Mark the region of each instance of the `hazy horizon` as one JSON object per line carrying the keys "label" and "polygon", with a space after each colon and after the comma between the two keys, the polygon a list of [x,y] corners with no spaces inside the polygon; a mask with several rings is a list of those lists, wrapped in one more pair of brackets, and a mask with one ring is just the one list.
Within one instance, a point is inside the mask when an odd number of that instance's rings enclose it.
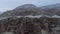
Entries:
{"label": "hazy horizon", "polygon": [[60,0],[0,0],[0,12],[5,12],[3,11],[11,10],[15,8],[24,4],[33,4],[40,7],[43,6],[54,4],[60,3]]}

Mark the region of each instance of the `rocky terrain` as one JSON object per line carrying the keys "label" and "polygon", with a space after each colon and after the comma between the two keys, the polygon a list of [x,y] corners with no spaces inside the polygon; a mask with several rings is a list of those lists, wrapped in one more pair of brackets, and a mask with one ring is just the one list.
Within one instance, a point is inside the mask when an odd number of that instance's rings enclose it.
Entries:
{"label": "rocky terrain", "polygon": [[32,4],[24,4],[26,5],[19,6],[12,10],[9,10],[5,12],[2,14],[0,15],[3,16],[22,16],[33,15],[33,16],[38,15],[47,15],[51,16],[56,15],[60,15],[60,4],[55,4],[46,6],[40,7],[38,7]]}
{"label": "rocky terrain", "polygon": [[[3,32],[7,33],[11,32],[15,34],[47,34],[45,33],[53,34],[60,34],[60,33],[58,33],[60,32],[60,28],[59,29],[60,25],[60,20],[59,22],[60,18],[54,18],[44,17],[36,18],[26,17],[22,17],[18,18],[14,17],[13,18],[11,17],[9,18],[5,18],[7,19],[0,20],[0,33],[5,33]],[[59,32],[57,32],[55,31],[59,31]],[[57,29],[57,27],[58,27],[58,28]]]}
{"label": "rocky terrain", "polygon": [[21,6],[14,8],[16,9],[10,10],[9,10],[0,15],[0,33],[2,34],[6,33],[17,34],[60,34],[60,15],[59,17],[60,13],[60,4],[48,5],[49,6],[38,7],[34,5],[30,4],[26,4]]}

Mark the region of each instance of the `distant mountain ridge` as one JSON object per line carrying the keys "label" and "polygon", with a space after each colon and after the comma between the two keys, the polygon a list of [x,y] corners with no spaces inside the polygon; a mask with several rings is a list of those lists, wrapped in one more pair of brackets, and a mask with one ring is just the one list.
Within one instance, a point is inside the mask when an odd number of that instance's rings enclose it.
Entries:
{"label": "distant mountain ridge", "polygon": [[0,14],[3,14],[3,11],[0,11]]}
{"label": "distant mountain ridge", "polygon": [[51,9],[55,9],[60,8],[60,3],[56,4],[54,4],[45,6],[39,7],[43,9],[49,9],[47,8]]}
{"label": "distant mountain ridge", "polygon": [[56,15],[60,15],[60,4],[55,4],[46,6],[40,7],[38,7],[32,4],[25,4],[23,5],[15,8],[15,9],[7,11],[0,15],[1,16],[22,16],[33,15],[33,16],[38,15],[50,15],[48,16]]}
{"label": "distant mountain ridge", "polygon": [[48,14],[56,15],[60,15],[60,3],[57,4],[49,5],[41,7],[40,7],[43,11],[48,12],[45,14],[49,13]]}

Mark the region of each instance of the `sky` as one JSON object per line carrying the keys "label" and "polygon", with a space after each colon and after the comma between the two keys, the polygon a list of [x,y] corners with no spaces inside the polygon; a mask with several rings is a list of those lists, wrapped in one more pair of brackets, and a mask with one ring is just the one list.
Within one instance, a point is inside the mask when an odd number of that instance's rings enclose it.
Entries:
{"label": "sky", "polygon": [[60,3],[60,0],[0,0],[0,12],[4,12],[8,10],[11,10],[15,8],[24,4],[33,4],[40,7],[43,6],[54,4]]}

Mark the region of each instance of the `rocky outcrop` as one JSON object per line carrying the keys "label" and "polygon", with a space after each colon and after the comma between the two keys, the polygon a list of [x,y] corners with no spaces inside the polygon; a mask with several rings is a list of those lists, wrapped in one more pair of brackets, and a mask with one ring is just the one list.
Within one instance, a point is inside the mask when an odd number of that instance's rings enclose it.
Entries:
{"label": "rocky outcrop", "polygon": [[0,33],[5,32],[13,32],[15,34],[30,34],[28,33],[33,34],[42,34],[41,31],[44,30],[47,32],[52,33],[54,33],[54,29],[53,31],[52,28],[55,28],[60,25],[57,24],[60,23],[60,20],[58,23],[57,19],[58,21],[59,19],[54,18],[42,17],[38,18],[40,19],[36,18],[26,17],[19,17],[21,18],[12,19],[14,18],[9,18],[1,20],[0,21]]}

